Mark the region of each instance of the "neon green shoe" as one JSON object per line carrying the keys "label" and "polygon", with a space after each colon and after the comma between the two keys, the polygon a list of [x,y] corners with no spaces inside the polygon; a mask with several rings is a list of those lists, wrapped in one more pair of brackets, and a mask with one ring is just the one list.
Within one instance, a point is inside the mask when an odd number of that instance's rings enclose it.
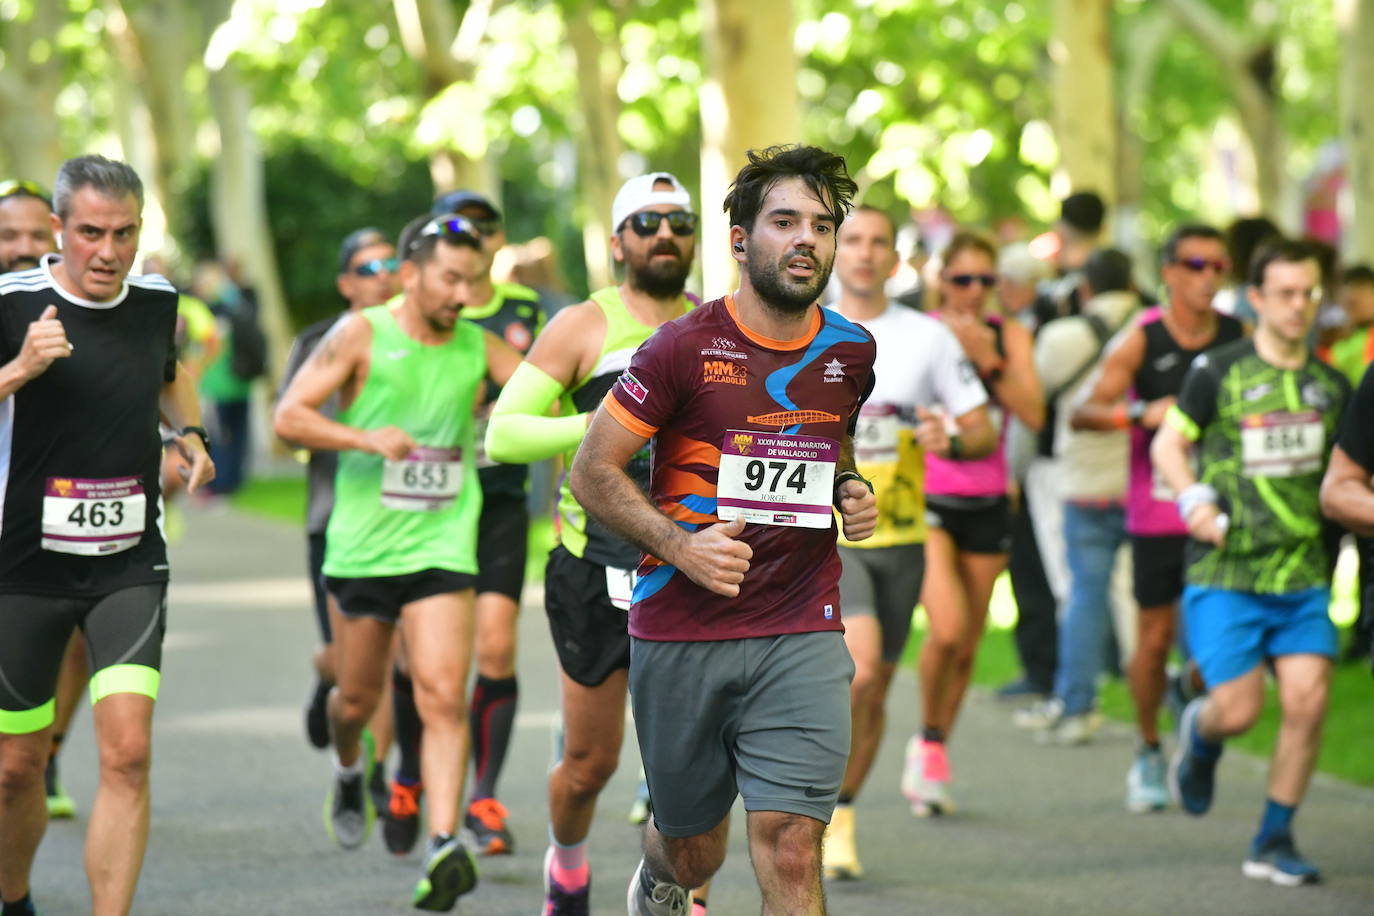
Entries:
{"label": "neon green shoe", "polygon": [[453,908],[458,898],[474,889],[478,882],[478,871],[475,858],[454,836],[436,836],[431,838],[427,848],[424,863],[424,872],[414,891],[413,904],[417,909],[432,911],[447,911]]}
{"label": "neon green shoe", "polygon": [[74,817],[76,812],[75,802],[63,789],[58,776],[57,759],[55,755],[50,757],[45,772],[45,786],[47,813],[50,819],[69,819]]}

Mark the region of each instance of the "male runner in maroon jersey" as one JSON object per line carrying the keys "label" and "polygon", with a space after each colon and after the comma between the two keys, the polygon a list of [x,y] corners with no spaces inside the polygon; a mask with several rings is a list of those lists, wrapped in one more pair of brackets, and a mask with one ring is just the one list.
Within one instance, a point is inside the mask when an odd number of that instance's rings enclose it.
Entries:
{"label": "male runner in maroon jersey", "polygon": [[[849,684],[854,668],[843,641],[832,506],[839,509],[849,540],[868,538],[878,519],[874,494],[854,469],[851,437],[859,406],[871,388],[875,343],[867,331],[815,303],[831,272],[837,232],[855,189],[842,158],[811,146],[753,150],[726,200],[734,258],[742,264],[740,290],[662,326],[641,348],[596,415],[573,465],[571,487],[581,506],[644,551],[630,614],[632,707],[653,804],[643,860],[629,886],[628,912],[655,916],[688,912],[688,888],[705,883],[723,862],[727,818],[738,788],[748,812],[751,856],[767,913],[822,914],[821,836],[834,808],[850,740]],[[624,472],[624,464],[652,439],[653,467],[648,500]]]}

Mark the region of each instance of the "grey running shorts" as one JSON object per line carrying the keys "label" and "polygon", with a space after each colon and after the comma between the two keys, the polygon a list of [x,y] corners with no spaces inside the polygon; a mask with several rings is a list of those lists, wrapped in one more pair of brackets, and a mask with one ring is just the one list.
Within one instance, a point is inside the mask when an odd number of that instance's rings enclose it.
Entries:
{"label": "grey running shorts", "polygon": [[913,544],[872,548],[838,547],[843,569],[840,581],[842,615],[847,619],[863,616],[876,617],[881,631],[883,662],[892,663],[899,661],[909,635],[914,609],[919,604],[925,569],[924,544]]}
{"label": "grey running shorts", "polygon": [[850,685],[855,669],[840,631],[825,631],[744,639],[703,642],[658,642],[631,638],[630,685],[634,718],[657,829],[666,836],[683,837],[707,833],[726,817],[738,793],[749,811],[775,811],[807,816],[828,824],[836,802],[850,747]]}

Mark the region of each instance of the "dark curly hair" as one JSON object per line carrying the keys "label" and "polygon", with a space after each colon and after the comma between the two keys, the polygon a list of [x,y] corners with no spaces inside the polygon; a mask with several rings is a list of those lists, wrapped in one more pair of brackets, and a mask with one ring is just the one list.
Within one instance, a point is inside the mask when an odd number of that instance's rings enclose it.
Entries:
{"label": "dark curly hair", "polygon": [[837,230],[851,208],[852,199],[857,191],[857,185],[850,177],[843,157],[817,147],[794,145],[774,145],[762,150],[749,150],[747,154],[749,161],[738,173],[725,199],[723,208],[728,214],[731,223],[751,232],[765,197],[777,182],[785,178],[801,178],[829,209]]}

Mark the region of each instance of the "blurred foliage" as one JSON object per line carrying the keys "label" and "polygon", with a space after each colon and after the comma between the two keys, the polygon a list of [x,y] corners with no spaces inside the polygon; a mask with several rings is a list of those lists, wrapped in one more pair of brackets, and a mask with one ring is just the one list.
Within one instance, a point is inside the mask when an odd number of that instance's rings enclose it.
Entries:
{"label": "blurred foliage", "polygon": [[[431,198],[425,159],[443,147],[486,157],[498,170],[511,240],[547,234],[562,253],[565,278],[574,293],[583,291],[576,138],[582,125],[565,17],[590,15],[598,32],[618,41],[625,68],[618,87],[624,175],[655,167],[675,171],[696,194],[701,136],[697,97],[702,84],[701,15],[694,0],[512,0],[495,4],[475,61],[475,76],[430,95],[420,66],[404,49],[392,5],[374,0],[235,0],[227,20],[202,34],[159,34],[158,41],[189,43],[193,62],[182,79],[189,112],[201,123],[209,122],[205,69],[232,58],[254,101],[252,124],[268,157],[268,197],[283,278],[298,324],[333,308],[333,252],[343,233],[365,222],[393,231]],[[1058,158],[1050,120],[1049,3],[1032,0],[795,0],[794,25],[805,138],[845,154],[867,201],[900,216],[909,209],[940,205],[961,221],[985,226],[1018,214],[1035,230],[1057,215],[1051,180]],[[1241,143],[1222,70],[1193,37],[1179,29],[1165,46],[1150,94],[1125,113],[1125,124],[1142,138],[1143,229],[1147,238],[1186,215],[1228,219],[1244,197],[1198,180],[1217,173],[1226,145]],[[1330,3],[1305,0],[1208,0],[1230,27],[1257,47],[1273,44],[1293,175],[1301,176],[1336,132],[1337,36]],[[120,9],[146,12],[180,0],[66,0],[66,18],[53,43],[28,47],[29,58],[59,57],[65,84],[57,110],[67,150],[108,149],[116,132],[115,58],[103,35]],[[1134,29],[1155,5],[1149,0],[1117,0],[1113,39],[1119,61],[1130,50]],[[6,29],[28,18],[41,0],[0,0],[0,49]],[[189,247],[204,251],[209,235],[202,218]],[[203,214],[204,176],[187,198]],[[205,161],[215,149],[201,138],[197,153]],[[453,0],[456,19],[468,4]]]}
{"label": "blurred foliage", "polygon": [[1054,149],[1046,146],[1050,108],[1047,4],[1038,2],[989,4],[974,0],[910,3],[891,0],[851,3],[840,0],[803,0],[796,42],[803,61],[799,77],[808,139],[843,151],[861,181],[871,184],[865,200],[899,215],[904,207],[944,206],[962,221],[984,225],[1018,213],[1040,222],[1058,216],[1048,184]]}
{"label": "blurred foliage", "polygon": [[[365,226],[376,226],[394,242],[406,222],[427,211],[433,194],[428,171],[422,161],[404,161],[400,174],[370,181],[344,171],[327,153],[297,138],[281,137],[266,161],[265,181],[273,242],[282,271],[283,287],[297,328],[341,311],[344,305],[335,284],[341,242],[348,233]],[[214,241],[210,230],[208,173],[201,173],[186,194],[193,229],[182,245],[190,259],[214,258]]]}

